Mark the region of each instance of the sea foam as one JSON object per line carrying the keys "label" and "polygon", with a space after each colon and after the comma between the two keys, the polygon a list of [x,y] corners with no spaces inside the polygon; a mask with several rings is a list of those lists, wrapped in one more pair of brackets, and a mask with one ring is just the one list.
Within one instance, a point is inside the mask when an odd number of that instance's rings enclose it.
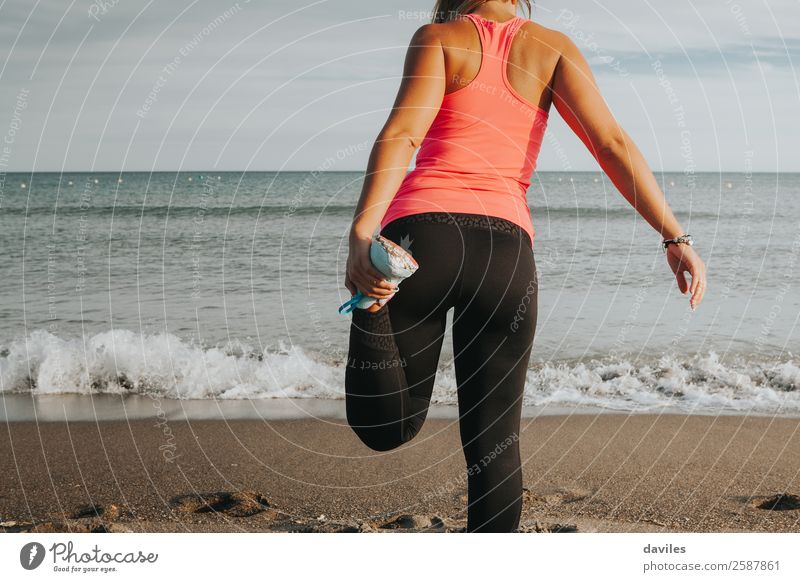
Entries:
{"label": "sea foam", "polygon": [[[298,345],[280,343],[265,350],[241,342],[215,347],[201,346],[168,333],[141,334],[119,328],[84,338],[61,338],[41,329],[0,348],[0,391],[7,393],[148,394],[166,398],[183,399],[344,398],[345,362],[331,362]],[[800,366],[791,359],[780,361],[757,361],[741,357],[724,359],[714,352],[692,356],[662,355],[532,363],[527,372],[523,404],[527,406],[590,406],[622,411],[645,411],[667,406],[694,413],[711,413],[724,411],[792,415],[800,414]],[[457,400],[455,373],[452,362],[443,360],[438,371],[432,400],[433,404],[455,404]]]}

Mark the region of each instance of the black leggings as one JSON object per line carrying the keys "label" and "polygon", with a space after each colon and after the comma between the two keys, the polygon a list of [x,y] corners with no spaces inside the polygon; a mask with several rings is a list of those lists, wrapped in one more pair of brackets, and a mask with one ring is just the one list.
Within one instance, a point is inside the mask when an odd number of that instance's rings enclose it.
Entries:
{"label": "black leggings", "polygon": [[519,433],[523,390],[536,326],[538,281],[530,237],[519,225],[497,217],[463,213],[429,212],[399,218],[384,226],[381,235],[408,248],[419,264],[417,272],[400,284],[399,292],[376,313],[356,308],[352,313],[345,383],[347,421],[354,431],[368,447],[380,451],[391,450],[411,440],[419,432],[426,418],[446,326],[446,313],[454,306],[452,336],[458,399],[460,436],[467,467],[468,498],[467,532],[512,532],[518,529],[522,505],[522,480],[519,446]]}

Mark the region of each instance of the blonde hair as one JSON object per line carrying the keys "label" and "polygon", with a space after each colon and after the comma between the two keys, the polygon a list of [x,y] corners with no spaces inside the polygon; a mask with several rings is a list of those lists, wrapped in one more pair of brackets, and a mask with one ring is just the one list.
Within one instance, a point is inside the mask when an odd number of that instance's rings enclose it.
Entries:
{"label": "blonde hair", "polygon": [[[432,23],[441,23],[455,20],[465,14],[470,13],[477,9],[480,5],[484,4],[487,0],[437,0],[436,4],[433,11]],[[531,14],[531,0],[519,0],[526,7],[529,19]]]}

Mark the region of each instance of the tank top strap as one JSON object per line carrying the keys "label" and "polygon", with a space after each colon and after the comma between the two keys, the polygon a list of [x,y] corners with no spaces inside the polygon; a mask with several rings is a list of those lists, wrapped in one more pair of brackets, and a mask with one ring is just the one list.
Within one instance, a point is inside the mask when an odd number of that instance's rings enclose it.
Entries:
{"label": "tank top strap", "polygon": [[515,17],[514,21],[508,23],[503,30],[502,41],[503,45],[501,59],[504,69],[507,62],[514,37],[520,28],[525,24],[526,20],[520,17]]}
{"label": "tank top strap", "polygon": [[480,77],[482,81],[500,83],[504,78],[506,63],[514,35],[526,20],[519,17],[500,23],[488,20],[473,13],[467,13],[465,16],[472,20],[478,31],[481,44],[482,58],[481,66],[476,79]]}

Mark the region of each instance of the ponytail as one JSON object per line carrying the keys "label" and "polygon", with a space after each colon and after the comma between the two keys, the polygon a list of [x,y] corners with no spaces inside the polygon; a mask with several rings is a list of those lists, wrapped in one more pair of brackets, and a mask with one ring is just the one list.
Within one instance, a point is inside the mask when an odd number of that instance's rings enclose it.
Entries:
{"label": "ponytail", "polygon": [[[465,14],[473,12],[488,0],[437,0],[436,4],[433,11],[432,23],[441,23],[455,20]],[[521,0],[521,3],[525,5],[529,18],[531,14],[531,0]]]}

